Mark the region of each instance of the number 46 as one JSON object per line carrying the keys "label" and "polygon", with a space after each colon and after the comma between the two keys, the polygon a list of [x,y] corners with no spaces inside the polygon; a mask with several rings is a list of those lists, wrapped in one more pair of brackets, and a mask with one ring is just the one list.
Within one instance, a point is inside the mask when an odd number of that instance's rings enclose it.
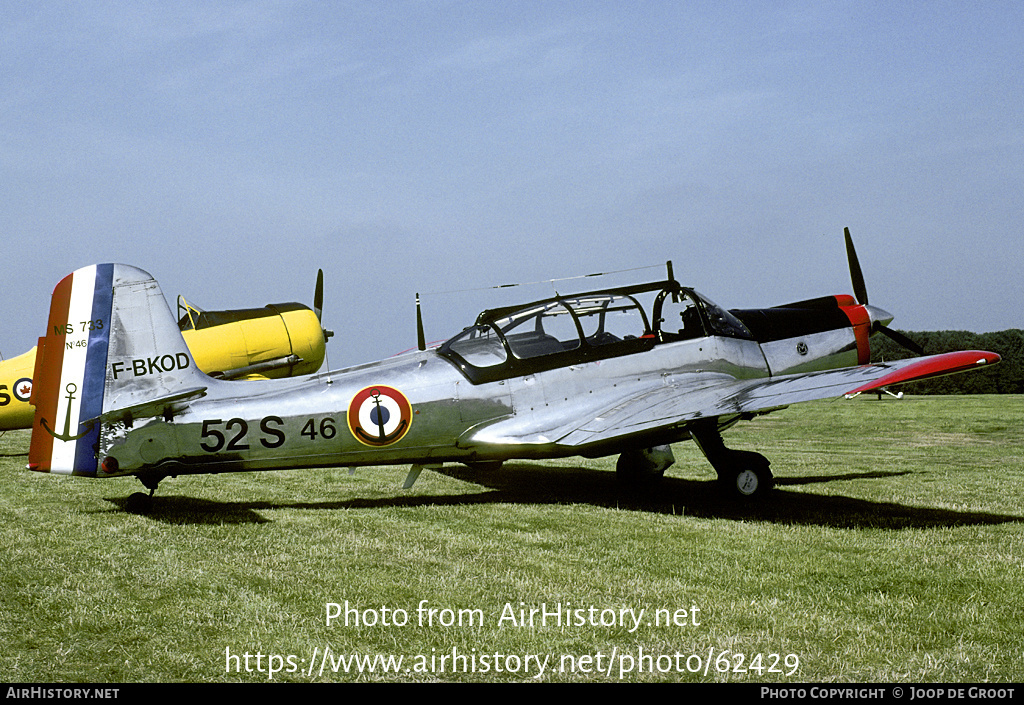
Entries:
{"label": "number 46", "polygon": [[[325,439],[332,439],[336,434],[336,428],[332,418],[326,417],[321,420],[319,424],[319,435]],[[316,439],[317,435],[317,427],[315,419],[309,419],[299,434],[307,437],[312,441]]]}

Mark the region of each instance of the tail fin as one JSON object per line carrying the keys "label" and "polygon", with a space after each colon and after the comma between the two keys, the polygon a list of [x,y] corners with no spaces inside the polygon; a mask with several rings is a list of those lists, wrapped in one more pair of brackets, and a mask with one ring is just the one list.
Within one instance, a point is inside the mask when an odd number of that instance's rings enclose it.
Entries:
{"label": "tail fin", "polygon": [[82,268],[64,278],[54,290],[46,336],[39,340],[31,403],[36,405],[28,467],[37,471],[96,476],[102,424],[119,421],[131,425],[133,418],[158,415],[172,402],[204,394],[208,378],[197,369],[157,282],[146,272],[126,265],[102,264]]}

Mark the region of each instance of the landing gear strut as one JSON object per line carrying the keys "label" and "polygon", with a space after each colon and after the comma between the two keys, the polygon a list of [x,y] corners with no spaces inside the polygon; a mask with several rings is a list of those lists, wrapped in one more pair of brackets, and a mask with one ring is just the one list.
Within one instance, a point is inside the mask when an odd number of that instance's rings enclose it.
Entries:
{"label": "landing gear strut", "polygon": [[691,436],[718,474],[718,481],[726,491],[742,498],[762,497],[774,487],[774,479],[770,469],[770,461],[762,455],[756,452],[730,449],[725,447],[721,433],[715,420],[710,420],[691,429]]}

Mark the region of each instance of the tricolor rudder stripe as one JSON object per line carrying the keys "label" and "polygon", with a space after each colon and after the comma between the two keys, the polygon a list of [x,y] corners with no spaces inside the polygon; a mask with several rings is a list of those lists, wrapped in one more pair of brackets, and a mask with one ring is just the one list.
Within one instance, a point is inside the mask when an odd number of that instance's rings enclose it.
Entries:
{"label": "tricolor rudder stripe", "polygon": [[99,424],[94,422],[102,413],[107,353],[110,335],[113,292],[114,264],[100,264],[82,268],[64,278],[54,290],[46,333],[39,341],[32,396],[35,412],[28,465],[32,470],[95,475],[97,464],[95,452],[99,434]]}

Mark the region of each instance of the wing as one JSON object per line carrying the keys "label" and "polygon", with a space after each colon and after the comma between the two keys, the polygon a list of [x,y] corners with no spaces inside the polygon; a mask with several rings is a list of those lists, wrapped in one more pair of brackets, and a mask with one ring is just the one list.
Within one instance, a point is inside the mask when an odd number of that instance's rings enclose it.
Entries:
{"label": "wing", "polygon": [[677,376],[671,385],[664,385],[660,379],[611,407],[573,419],[539,434],[534,430],[528,431],[514,418],[480,429],[466,441],[490,444],[531,443],[556,443],[563,446],[578,447],[611,441],[664,428],[683,428],[689,422],[704,418],[767,412],[801,402],[855,395],[887,386],[975,369],[997,363],[1001,359],[997,354],[983,351],[962,351],[926,357],[818,372],[758,379],[740,380],[727,375],[695,372]]}

